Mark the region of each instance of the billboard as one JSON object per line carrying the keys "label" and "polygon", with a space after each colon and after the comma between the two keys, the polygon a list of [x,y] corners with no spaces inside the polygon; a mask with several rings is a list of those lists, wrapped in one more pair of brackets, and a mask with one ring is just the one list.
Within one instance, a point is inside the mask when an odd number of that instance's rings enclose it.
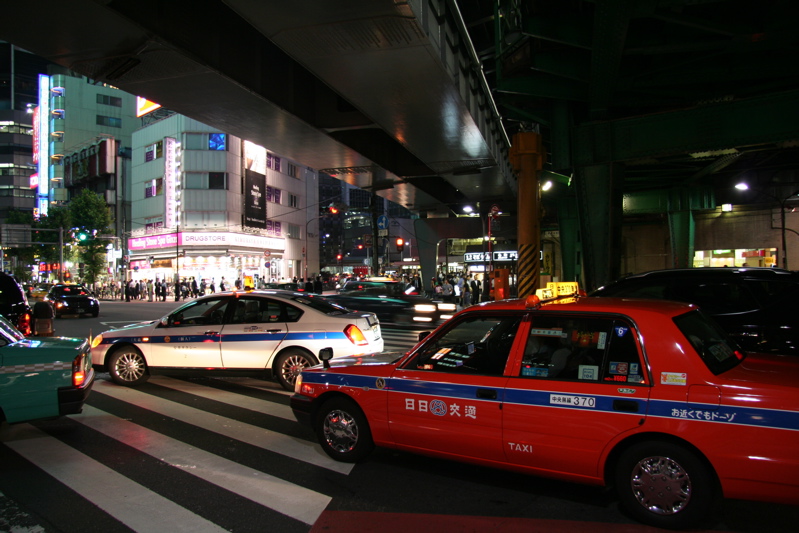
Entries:
{"label": "billboard", "polygon": [[265,195],[266,181],[266,176],[253,170],[245,169],[245,197],[244,226],[262,229],[266,229],[266,199]]}

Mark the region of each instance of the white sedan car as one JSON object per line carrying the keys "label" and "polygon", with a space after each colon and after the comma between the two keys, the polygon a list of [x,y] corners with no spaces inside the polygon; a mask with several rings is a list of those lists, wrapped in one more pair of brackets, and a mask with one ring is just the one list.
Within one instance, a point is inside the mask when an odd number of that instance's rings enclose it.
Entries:
{"label": "white sedan car", "polygon": [[284,388],[292,390],[297,376],[303,368],[318,364],[316,356],[321,348],[332,348],[335,357],[381,352],[384,348],[379,321],[374,313],[350,311],[327,301],[322,297],[286,291],[265,291],[256,291],[216,293],[188,302],[159,320],[136,324],[105,332],[92,339],[92,358],[98,370],[108,371],[112,380],[121,385],[134,386],[145,382],[152,373],[199,373],[203,375],[270,375],[276,377]]}

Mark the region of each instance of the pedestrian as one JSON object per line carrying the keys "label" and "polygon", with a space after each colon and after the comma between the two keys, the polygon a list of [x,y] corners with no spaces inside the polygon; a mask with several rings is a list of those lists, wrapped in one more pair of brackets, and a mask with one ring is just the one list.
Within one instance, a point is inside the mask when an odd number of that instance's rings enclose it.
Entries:
{"label": "pedestrian", "polygon": [[220,281],[220,291],[223,292],[226,290],[225,277],[223,276]]}
{"label": "pedestrian", "polygon": [[317,276],[315,280],[313,285],[314,289],[315,294],[322,294],[323,292],[323,284],[320,276]]}
{"label": "pedestrian", "polygon": [[147,281],[147,288],[148,300],[149,302],[153,302],[154,290],[153,280],[149,279]]}
{"label": "pedestrian", "polygon": [[449,278],[445,278],[442,284],[442,298],[444,302],[453,302],[454,289],[451,283]]}
{"label": "pedestrian", "polygon": [[469,307],[472,304],[471,299],[472,297],[470,279],[464,276],[462,279],[462,285],[463,289],[462,296],[462,300],[461,304],[463,308]]}

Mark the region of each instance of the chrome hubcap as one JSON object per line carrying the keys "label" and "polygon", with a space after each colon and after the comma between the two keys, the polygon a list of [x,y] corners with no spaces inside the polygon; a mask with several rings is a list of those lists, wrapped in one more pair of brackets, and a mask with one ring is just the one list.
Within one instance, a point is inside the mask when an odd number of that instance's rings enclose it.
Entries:
{"label": "chrome hubcap", "polygon": [[353,417],[345,411],[335,410],[328,413],[324,421],[323,428],[323,433],[325,441],[329,447],[337,452],[342,453],[351,452],[355,447],[358,441],[358,436],[359,432],[357,424]]}
{"label": "chrome hubcap", "polygon": [[286,382],[287,382],[293,385],[302,370],[311,366],[307,360],[303,357],[298,355],[292,355],[285,360],[282,366],[282,374]]}
{"label": "chrome hubcap", "polygon": [[667,457],[649,457],[640,461],[632,471],[631,484],[634,496],[641,505],[649,511],[661,515],[670,515],[678,513],[686,507],[691,497],[692,485],[689,475],[677,462]]}
{"label": "chrome hubcap", "polygon": [[120,378],[126,381],[134,381],[142,377],[144,374],[145,365],[142,359],[138,354],[132,353],[125,353],[118,358],[115,367],[115,371]]}

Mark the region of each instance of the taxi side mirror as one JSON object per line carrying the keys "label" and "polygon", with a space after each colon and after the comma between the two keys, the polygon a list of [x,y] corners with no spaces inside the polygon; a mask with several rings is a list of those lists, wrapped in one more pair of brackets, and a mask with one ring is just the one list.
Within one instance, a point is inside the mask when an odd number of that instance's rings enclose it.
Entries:
{"label": "taxi side mirror", "polygon": [[320,350],[319,353],[319,360],[322,361],[324,368],[329,369],[330,367],[329,361],[333,358],[333,351],[332,347],[328,347]]}
{"label": "taxi side mirror", "polygon": [[424,331],[419,333],[417,342],[421,342],[423,340],[432,333],[430,332],[432,331]]}

